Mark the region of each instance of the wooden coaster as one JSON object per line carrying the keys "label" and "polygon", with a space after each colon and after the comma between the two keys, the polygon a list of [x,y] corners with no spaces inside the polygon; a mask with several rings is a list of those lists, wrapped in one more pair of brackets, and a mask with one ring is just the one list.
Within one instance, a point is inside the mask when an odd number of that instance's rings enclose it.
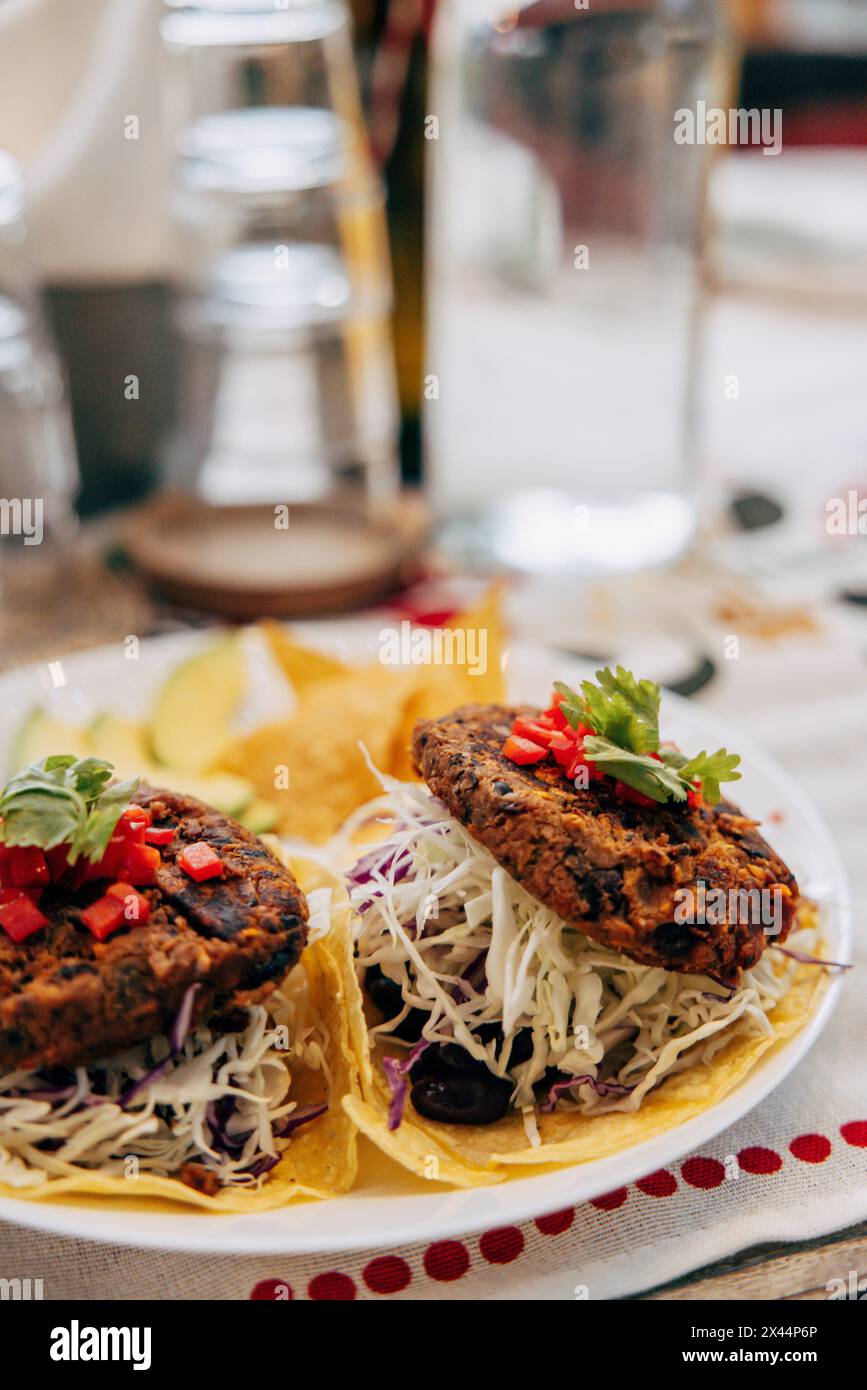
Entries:
{"label": "wooden coaster", "polygon": [[426,537],[429,517],[421,500],[409,493],[392,505],[369,507],[340,501],[283,505],[215,506],[181,494],[164,494],[135,511],[123,535],[132,560],[165,599],[226,617],[247,620],[265,616],[300,617],[339,611],[370,604],[412,579],[420,549]]}

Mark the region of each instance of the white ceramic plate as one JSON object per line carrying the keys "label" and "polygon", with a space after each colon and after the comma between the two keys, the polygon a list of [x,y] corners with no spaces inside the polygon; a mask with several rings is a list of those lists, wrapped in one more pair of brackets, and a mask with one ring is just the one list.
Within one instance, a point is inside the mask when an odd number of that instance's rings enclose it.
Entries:
{"label": "white ceramic plate", "polygon": [[[349,1195],[330,1201],[292,1204],[283,1210],[257,1214],[216,1216],[171,1206],[83,1200],[39,1204],[0,1199],[0,1219],[65,1234],[135,1246],[236,1253],[297,1253],[372,1248],[443,1237],[530,1219],[611,1191],[670,1163],[731,1125],[779,1085],[816,1040],[836,1004],[841,984],[836,976],[809,1023],[783,1047],[770,1053],[736,1089],[698,1118],[613,1157],[471,1191],[450,1191],[414,1178],[364,1144],[358,1185]],[[728,746],[741,753],[745,770],[736,798],[751,814],[763,819],[775,810],[785,810],[784,823],[773,827],[773,841],[797,875],[804,891],[828,903],[824,928],[833,960],[849,960],[848,894],[844,870],[828,830],[800,788],[771,760],[734,729],[713,719],[687,702],[667,694],[662,701],[665,735],[691,748]],[[0,676],[0,755],[28,709],[45,703],[60,717],[83,724],[104,708],[133,717],[147,713],[154,690],[175,664],[214,636],[186,633],[142,642],[138,660],[128,660],[122,643],[64,659],[61,670],[33,667]],[[587,673],[579,665],[551,651],[516,642],[509,655],[509,691],[516,699],[544,703],[555,679],[577,680]],[[378,624],[355,622],[309,624],[305,630],[309,640],[350,658],[375,652]]]}

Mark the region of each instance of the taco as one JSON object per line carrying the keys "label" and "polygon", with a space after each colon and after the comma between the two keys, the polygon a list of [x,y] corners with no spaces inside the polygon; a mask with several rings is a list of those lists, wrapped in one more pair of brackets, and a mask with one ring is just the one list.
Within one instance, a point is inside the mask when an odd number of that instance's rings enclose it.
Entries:
{"label": "taco", "polygon": [[99,759],[57,755],[30,766],[9,781],[0,801],[0,1193],[28,1199],[83,1193],[132,1198],[158,1196],[223,1211],[278,1206],[296,1195],[326,1196],[351,1186],[356,1164],[354,1128],[340,1105],[355,1084],[357,1066],[344,1015],[348,922],[330,911],[331,889],[314,887],[309,902],[293,874],[256,836],[225,815],[187,795],[111,780],[112,766]]}
{"label": "taco", "polygon": [[[344,1102],[358,1125],[388,1153],[424,1176],[465,1185],[503,1177],[507,1165],[584,1161],[618,1151],[699,1113],[736,1084],[766,1050],[805,1021],[823,976],[801,958],[816,951],[816,919],[789,869],[758,832],[757,825],[721,796],[721,783],[737,780],[739,759],[725,750],[689,756],[659,738],[659,687],[607,667],[577,692],[558,684],[548,710],[467,705],[446,718],[419,721],[413,735],[413,759],[427,786],[388,780],[376,814],[391,819],[391,834],[349,871],[358,975],[363,990],[372,1052],[362,1063],[363,1096]],[[797,931],[796,950],[783,945]]]}

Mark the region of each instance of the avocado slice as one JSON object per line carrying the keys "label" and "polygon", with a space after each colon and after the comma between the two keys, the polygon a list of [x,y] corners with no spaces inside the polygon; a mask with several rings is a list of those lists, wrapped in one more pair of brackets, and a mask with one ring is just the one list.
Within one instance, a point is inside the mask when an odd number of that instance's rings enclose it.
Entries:
{"label": "avocado slice", "polygon": [[96,719],[89,729],[90,750],[112,762],[119,776],[138,776],[152,785],[188,794],[231,816],[239,816],[254,799],[255,789],[252,783],[244,777],[222,772],[208,774],[192,772],[185,768],[169,767],[155,763],[149,753],[146,727],[111,714],[103,714]]}
{"label": "avocado slice", "polygon": [[77,757],[83,757],[89,752],[88,741],[83,730],[58,720],[41,707],[36,707],[28,713],[12,740],[8,765],[11,772],[18,772],[29,764],[57,754],[73,754]]}
{"label": "avocado slice", "polygon": [[168,678],[158,695],[150,725],[150,744],[157,761],[169,767],[197,773],[207,772],[219,763],[221,753],[232,738],[231,720],[244,697],[246,686],[246,664],[242,648],[237,639],[232,637],[223,640],[181,663]]}
{"label": "avocado slice", "polygon": [[87,735],[91,752],[106,759],[113,764],[119,776],[126,777],[141,774],[143,767],[151,761],[148,746],[145,726],[109,713],[104,713],[97,717],[87,730]]}

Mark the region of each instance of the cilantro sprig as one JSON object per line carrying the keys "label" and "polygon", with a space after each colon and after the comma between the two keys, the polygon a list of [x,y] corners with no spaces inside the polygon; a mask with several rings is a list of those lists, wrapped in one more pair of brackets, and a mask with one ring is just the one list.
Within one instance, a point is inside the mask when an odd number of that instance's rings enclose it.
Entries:
{"label": "cilantro sprig", "polygon": [[596,672],[596,682],[582,681],[580,694],[560,681],[554,686],[562,698],[559,708],[573,729],[583,724],[596,731],[584,737],[585,756],[605,772],[659,803],[685,801],[697,780],[701,782],[703,800],[712,806],[721,800],[721,783],[739,780],[739,756],[721,748],[713,753],[702,752],[690,758],[671,746],[660,744],[659,731],[660,687],[650,680],[640,680],[619,665],[613,673],[608,666]]}
{"label": "cilantro sprig", "polygon": [[29,765],[10,779],[0,795],[0,838],[6,845],[36,846],[45,850],[69,843],[68,861],[71,866],[82,856],[91,863],[102,857],[121,814],[129,804],[138,783],[138,778],[110,784],[114,769],[111,763],[96,757],[77,759],[72,755],[55,755]]}

